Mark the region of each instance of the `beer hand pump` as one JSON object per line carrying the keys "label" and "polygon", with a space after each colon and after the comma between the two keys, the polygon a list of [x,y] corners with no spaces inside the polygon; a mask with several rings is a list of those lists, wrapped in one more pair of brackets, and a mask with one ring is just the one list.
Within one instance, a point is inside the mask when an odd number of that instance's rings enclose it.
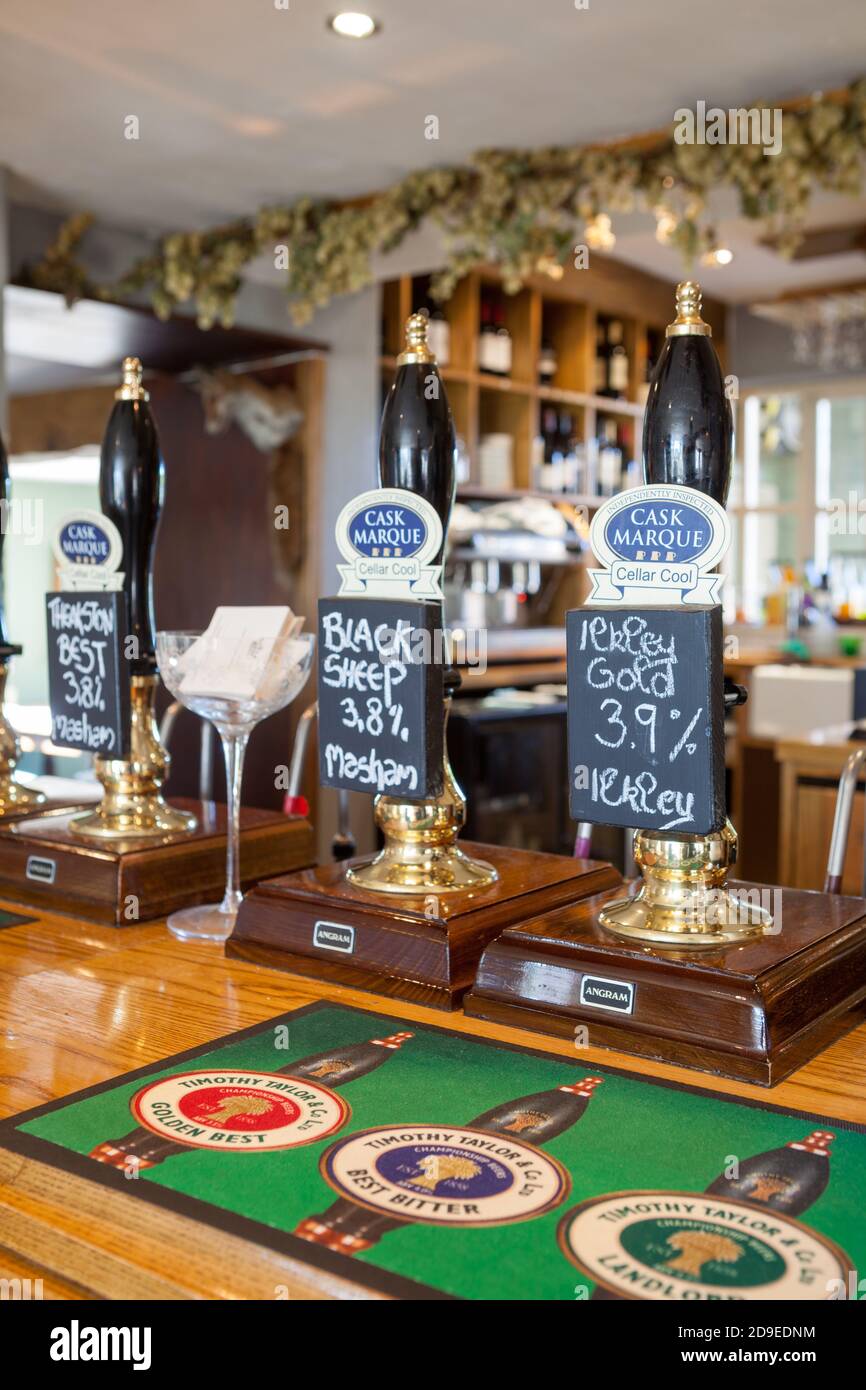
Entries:
{"label": "beer hand pump", "polygon": [[[697,489],[724,507],[730,485],[734,434],[733,417],[718,357],[711,342],[712,328],[701,319],[701,290],[697,283],[687,280],[676,287],[677,318],[667,327],[665,344],[653,375],[644,421],[643,442],[645,482]],[[607,905],[598,917],[604,928],[619,935],[661,945],[703,947],[733,944],[763,933],[772,923],[772,915],[758,904],[734,898],[724,885],[737,855],[737,835],[729,818],[720,829],[701,835],[642,829],[634,835],[634,857],[644,880],[636,896]],[[722,711],[746,700],[746,691],[726,678]]]}
{"label": "beer hand pump", "polygon": [[565,1038],[582,1031],[591,1044],[766,1086],[773,1086],[858,1022],[866,960],[866,916],[862,899],[746,881],[727,887],[727,875],[736,858],[738,840],[726,812],[724,715],[745,693],[725,679],[719,565],[731,537],[724,506],[731,473],[734,421],[696,283],[677,286],[677,313],[653,374],[644,425],[644,485],[606,500],[592,518],[591,545],[597,564],[588,601],[567,615],[570,805],[575,819],[633,828],[641,880],[626,891],[622,883],[566,907],[505,928],[482,952],[473,987],[463,1000],[465,1014]]}
{"label": "beer hand pump", "polygon": [[128,610],[130,693],[129,747],[127,757],[95,758],[97,776],[105,789],[96,809],[72,820],[69,829],[82,838],[110,842],[191,832],[196,829],[196,817],[165,802],[161,790],[168,773],[169,758],[160,741],[154,710],[158,679],[155,651],[153,600],[153,558],[164,494],[165,469],[148,394],[142,383],[142,367],[138,358],[128,356],[123,363],[123,376],[106,429],[101,451],[100,496],[102,510],[118,529],[123,545],[123,584]]}
{"label": "beer hand pump", "polygon": [[[374,817],[386,844],[373,861],[347,869],[348,880],[371,891],[392,894],[438,893],[486,887],[497,881],[496,868],[467,854],[456,842],[466,817],[466,801],[450,767],[444,733],[452,696],[460,684],[459,673],[452,667],[444,672],[443,748],[444,760],[441,792],[437,796],[411,801],[380,794],[375,798]],[[379,480],[382,488],[399,488],[426,498],[442,521],[442,546],[433,563],[441,564],[456,487],[455,459],[456,443],[453,419],[435,359],[428,342],[428,316],[424,311],[411,314],[406,325],[406,347],[397,360],[398,371],[385,404],[380,435]],[[440,599],[440,633],[445,636],[445,611]]]}

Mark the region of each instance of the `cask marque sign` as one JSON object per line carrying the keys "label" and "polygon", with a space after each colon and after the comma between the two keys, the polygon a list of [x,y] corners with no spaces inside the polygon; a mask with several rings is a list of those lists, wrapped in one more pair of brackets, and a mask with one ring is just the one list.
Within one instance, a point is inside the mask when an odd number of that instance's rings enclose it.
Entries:
{"label": "cask marque sign", "polygon": [[722,828],[726,815],[725,794],[722,609],[718,606],[582,607],[567,614],[569,784],[571,813],[575,820],[652,830],[702,834]]}
{"label": "cask marque sign", "polygon": [[49,684],[49,696],[52,719],[52,741],[59,746],[89,752],[106,759],[124,758],[128,753],[130,673],[124,650],[126,631],[125,595],[119,591],[75,591],[46,595]]}
{"label": "cask marque sign", "polygon": [[383,793],[409,801],[440,793],[443,782],[443,654],[435,650],[443,630],[441,603],[394,599],[339,597],[319,600],[318,699],[320,779],[323,785],[374,794]]}

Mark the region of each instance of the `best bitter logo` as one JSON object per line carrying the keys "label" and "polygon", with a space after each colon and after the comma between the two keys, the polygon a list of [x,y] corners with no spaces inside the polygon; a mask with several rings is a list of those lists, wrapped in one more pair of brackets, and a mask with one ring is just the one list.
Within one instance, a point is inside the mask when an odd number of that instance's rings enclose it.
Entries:
{"label": "best bitter logo", "polygon": [[408,1125],[376,1128],[351,1135],[332,1146],[321,1159],[323,1177],[333,1189],[356,1204],[400,1219],[444,1226],[487,1226],[529,1219],[560,1204],[568,1195],[571,1181],[562,1165],[535,1147],[516,1138],[469,1127]]}
{"label": "best bitter logo", "polygon": [[310,1080],[269,1072],[238,1073],[197,1071],[178,1074],[146,1085],[132,1100],[129,1107],[140,1124],[164,1138],[198,1148],[220,1151],[255,1152],[292,1148],[330,1136],[345,1123],[351,1111],[343,1099],[328,1088]]}
{"label": "best bitter logo", "polygon": [[688,1192],[624,1191],[585,1201],[562,1218],[558,1234],[561,1247],[568,1259],[599,1285],[625,1298],[662,1301],[773,1300],[827,1300],[836,1280],[847,1281],[851,1261],[837,1245],[792,1218],[747,1202]]}

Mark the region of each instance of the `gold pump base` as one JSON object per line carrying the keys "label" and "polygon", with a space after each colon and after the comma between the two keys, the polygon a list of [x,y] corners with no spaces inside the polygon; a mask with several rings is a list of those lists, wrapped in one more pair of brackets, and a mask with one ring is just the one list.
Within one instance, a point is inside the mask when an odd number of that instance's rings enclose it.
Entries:
{"label": "gold pump base", "polygon": [[725,886],[728,871],[736,860],[737,836],[729,820],[721,831],[704,835],[668,834],[643,830],[635,834],[634,854],[643,876],[643,885],[634,897],[616,900],[599,913],[599,924],[617,936],[674,949],[708,948],[739,944],[763,935],[772,925],[772,915],[760,905],[732,894]]}
{"label": "gold pump base", "polygon": [[[374,813],[375,821],[385,840],[385,846],[371,862],[347,869],[347,878],[354,884],[372,892],[409,895],[432,894],[486,888],[498,880],[497,869],[484,861],[473,859],[457,845],[457,838],[465,821],[466,803],[445,752],[443,790],[437,797],[422,801],[406,802],[382,795],[376,796]],[[450,701],[446,701],[445,717],[446,723]]]}
{"label": "gold pump base", "polygon": [[104,789],[102,800],[95,809],[72,819],[69,828],[76,836],[115,844],[119,841],[189,833],[197,828],[195,817],[168,805],[160,792],[168,772],[169,758],[160,741],[154,710],[158,677],[149,675],[131,677],[130,751],[128,759],[96,759],[96,774]]}
{"label": "gold pump base", "polygon": [[43,794],[19,782],[14,775],[20,752],[20,746],[16,733],[2,712],[8,675],[8,665],[4,663],[0,667],[0,818],[8,815],[26,813],[45,804],[46,798]]}

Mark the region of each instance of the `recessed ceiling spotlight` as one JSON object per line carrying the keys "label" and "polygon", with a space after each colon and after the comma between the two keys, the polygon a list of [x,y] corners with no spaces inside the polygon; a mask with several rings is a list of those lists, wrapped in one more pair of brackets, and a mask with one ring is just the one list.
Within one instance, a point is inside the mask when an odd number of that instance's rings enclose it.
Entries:
{"label": "recessed ceiling spotlight", "polygon": [[370,15],[360,12],[340,12],[328,21],[329,26],[338,36],[363,39],[371,36],[378,31],[380,26]]}

